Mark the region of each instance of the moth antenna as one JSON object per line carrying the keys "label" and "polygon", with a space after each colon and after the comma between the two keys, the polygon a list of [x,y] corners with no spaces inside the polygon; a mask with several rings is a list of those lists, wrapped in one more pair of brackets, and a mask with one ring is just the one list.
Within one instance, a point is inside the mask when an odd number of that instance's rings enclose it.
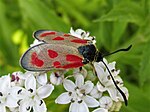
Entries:
{"label": "moth antenna", "polygon": [[123,91],[119,88],[114,79],[109,69],[106,64],[103,60],[101,60],[103,64],[104,64],[110,75],[113,82],[115,86],[122,96],[124,100],[126,107],[128,104],[128,102],[126,97]]}
{"label": "moth antenna", "polygon": [[126,48],[117,50],[111,53],[105,54],[101,56],[103,57],[114,54],[121,51],[126,51],[131,50],[129,49],[133,46],[131,45]]}

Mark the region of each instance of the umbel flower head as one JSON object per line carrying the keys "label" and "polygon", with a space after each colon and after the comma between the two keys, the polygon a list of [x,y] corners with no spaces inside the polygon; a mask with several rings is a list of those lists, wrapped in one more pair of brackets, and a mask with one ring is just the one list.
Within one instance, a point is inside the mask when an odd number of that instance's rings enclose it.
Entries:
{"label": "umbel flower head", "polygon": [[[119,75],[120,71],[115,68],[116,62],[109,63],[106,59],[103,59],[106,65],[106,66],[101,62],[93,62],[94,68],[97,74],[96,77],[92,67],[87,66],[83,66],[82,69],[77,68],[70,70],[50,70],[50,72],[31,72],[27,71],[24,73],[19,71],[5,76],[0,77],[0,84],[1,82],[0,91],[0,112],[7,112],[5,111],[14,112],[47,112],[47,106],[53,106],[45,103],[46,98],[51,97],[52,92],[54,95],[57,91],[53,88],[59,85],[64,88],[64,92],[51,101],[57,104],[69,104],[69,112],[90,112],[88,111],[96,112],[100,112],[119,111],[121,107],[124,100],[122,96],[118,91],[111,78],[109,72],[106,67],[107,66],[111,73],[117,85],[124,93],[127,99],[129,96],[128,89],[124,86],[123,81]],[[82,39],[91,40],[91,45],[96,43],[95,37],[89,35],[91,34],[81,29],[73,30],[72,27],[69,34]],[[29,46],[34,46],[43,43],[43,42],[35,40],[33,44]],[[97,78],[90,78],[95,77]]]}
{"label": "umbel flower head", "polygon": [[74,83],[71,81],[67,79],[64,80],[63,85],[65,89],[67,92],[62,93],[55,101],[56,103],[61,104],[66,104],[71,103],[69,110],[71,112],[88,112],[88,107],[95,107],[99,106],[99,102],[94,98],[89,95],[89,94],[93,88],[94,84],[90,81],[86,81],[84,84],[84,77],[82,75],[78,75],[77,74],[76,79],[75,83]]}

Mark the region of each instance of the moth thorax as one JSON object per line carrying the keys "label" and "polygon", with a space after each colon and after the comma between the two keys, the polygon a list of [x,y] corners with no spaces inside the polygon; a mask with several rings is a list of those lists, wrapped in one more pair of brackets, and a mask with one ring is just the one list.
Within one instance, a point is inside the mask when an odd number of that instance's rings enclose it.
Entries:
{"label": "moth thorax", "polygon": [[81,46],[79,47],[78,50],[81,55],[90,62],[94,61],[95,56],[97,51],[96,52],[96,48],[93,44],[89,44],[91,45]]}

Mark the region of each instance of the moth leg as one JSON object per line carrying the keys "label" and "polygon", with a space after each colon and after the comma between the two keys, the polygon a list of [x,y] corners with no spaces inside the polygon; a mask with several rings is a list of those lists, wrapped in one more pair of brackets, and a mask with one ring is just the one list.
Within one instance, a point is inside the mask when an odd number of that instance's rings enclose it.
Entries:
{"label": "moth leg", "polygon": [[93,69],[92,69],[94,74],[97,76],[97,73],[93,64],[92,62],[91,65]]}
{"label": "moth leg", "polygon": [[82,67],[79,67],[79,71],[81,72],[82,71]]}

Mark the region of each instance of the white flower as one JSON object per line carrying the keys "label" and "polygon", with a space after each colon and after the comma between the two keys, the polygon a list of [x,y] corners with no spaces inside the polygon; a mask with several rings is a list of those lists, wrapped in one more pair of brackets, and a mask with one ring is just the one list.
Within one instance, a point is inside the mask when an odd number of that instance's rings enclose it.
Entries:
{"label": "white flower", "polygon": [[102,97],[101,97],[99,101],[100,103],[100,107],[107,109],[110,109],[113,104],[113,103],[112,99],[108,96],[104,96]]}
{"label": "white flower", "polygon": [[[108,63],[108,62],[104,57],[103,60],[104,61],[111,72],[113,76],[117,76],[120,72],[120,70],[116,70],[115,66],[116,64],[116,62],[115,61],[111,63]],[[104,71],[108,74],[109,74],[108,71],[105,66],[101,61],[100,63],[99,61],[98,66],[101,66],[99,67],[103,68]],[[96,63],[93,64],[95,65]],[[97,66],[97,65],[96,65],[96,66]]]}
{"label": "white flower", "polygon": [[30,112],[30,111],[33,107],[34,112],[46,112],[47,108],[46,110],[46,105],[43,99],[48,97],[52,92],[54,88],[55,87],[51,84],[48,84],[42,85],[37,88],[37,83],[35,77],[32,75],[28,76],[25,80],[25,88],[21,87],[17,87],[17,86],[12,88],[11,90],[11,94],[15,97],[18,98],[19,111],[22,112]]}
{"label": "white flower", "polygon": [[62,73],[58,72],[52,72],[50,76],[50,82],[55,85],[58,85],[62,83],[64,78],[64,74],[61,72]]}
{"label": "white flower", "polygon": [[[112,99],[117,102],[119,101],[123,101],[123,98],[122,97],[116,88],[112,80],[108,71],[105,66],[104,66],[102,62],[96,63],[95,61],[94,65],[95,69],[96,70],[99,81],[97,84],[97,87],[99,91],[103,92],[108,91],[109,94]],[[109,64],[105,58],[104,61],[108,67],[112,74],[117,85],[121,88],[123,87],[123,82],[121,78],[118,74],[119,74],[120,70],[116,70],[115,68],[115,64],[117,63],[114,62],[110,63]],[[125,94],[128,99],[129,94],[128,96],[128,92],[127,90],[125,91],[122,90]]]}
{"label": "white flower", "polygon": [[91,41],[94,45],[96,43],[95,38],[94,36],[89,36],[90,33],[88,32],[83,31],[85,30],[79,29],[78,29],[74,31],[72,27],[71,26],[70,33],[70,34],[74,36],[82,39],[88,40]]}
{"label": "white flower", "polygon": [[[129,94],[128,89],[125,87],[120,87],[120,88],[124,93],[127,98],[128,101]],[[120,101],[124,101],[123,98],[119,92],[118,93],[117,95],[116,95]]]}
{"label": "white flower", "polygon": [[11,83],[10,75],[6,75],[8,76],[2,76],[0,79],[0,85],[1,83],[0,90],[0,112],[6,112],[6,107],[17,107],[17,100],[13,97],[10,95],[9,96],[9,91],[11,88],[10,82]]}
{"label": "white flower", "polygon": [[18,71],[19,72],[13,72],[11,76],[11,86],[23,86],[24,84],[25,76],[22,72]]}
{"label": "white flower", "polygon": [[98,86],[95,86],[90,93],[91,96],[97,99],[101,97],[103,92],[99,91],[97,87]]}
{"label": "white flower", "polygon": [[96,109],[92,112],[108,112],[109,109],[110,111],[111,106],[112,108],[113,103],[112,99],[108,96],[102,96],[99,100],[99,106],[101,107]]}
{"label": "white flower", "polygon": [[38,73],[35,75],[37,80],[38,84],[42,85],[46,85],[48,80],[47,78],[47,74],[46,73],[42,74],[44,73]]}
{"label": "white flower", "polygon": [[93,111],[94,112],[108,112],[108,110],[103,108],[98,108]]}
{"label": "white flower", "polygon": [[55,101],[56,103],[61,104],[66,104],[71,103],[69,110],[69,112],[89,112],[88,106],[89,107],[95,107],[99,106],[99,102],[95,99],[92,97],[88,95],[91,91],[93,88],[93,83],[90,81],[85,82],[85,85],[84,83],[84,79],[82,75],[78,75],[76,78],[75,85],[71,80],[65,79],[63,83],[64,87],[67,91],[67,92],[61,94]]}

